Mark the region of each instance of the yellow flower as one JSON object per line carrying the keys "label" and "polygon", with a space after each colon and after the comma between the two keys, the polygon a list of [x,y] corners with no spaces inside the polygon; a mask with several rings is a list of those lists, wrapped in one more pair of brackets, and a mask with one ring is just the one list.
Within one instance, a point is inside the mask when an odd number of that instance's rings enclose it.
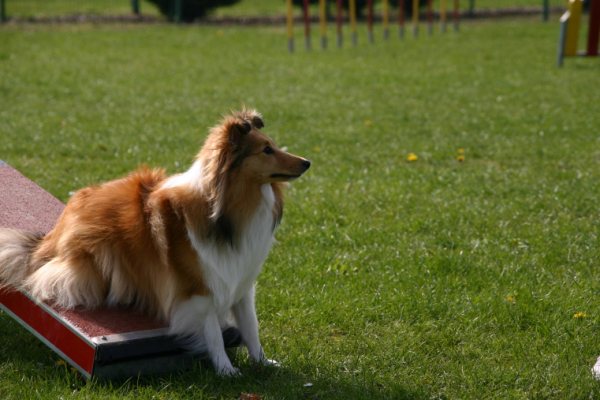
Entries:
{"label": "yellow flower", "polygon": [[464,148],[458,148],[457,151],[458,154],[464,154],[465,152]]}
{"label": "yellow flower", "polygon": [[414,162],[418,160],[418,156],[414,153],[409,153],[406,158],[408,162]]}
{"label": "yellow flower", "polygon": [[373,125],[373,121],[369,119],[365,119],[364,122],[365,127],[371,127]]}
{"label": "yellow flower", "polygon": [[508,295],[505,297],[505,301],[509,303],[514,304],[516,303],[516,297],[512,295]]}
{"label": "yellow flower", "polygon": [[587,314],[584,312],[575,312],[573,316],[574,319],[580,319],[587,318]]}
{"label": "yellow flower", "polygon": [[456,159],[458,162],[462,162],[465,161],[465,156],[463,154],[459,154],[456,158]]}
{"label": "yellow flower", "polygon": [[55,365],[59,367],[61,366],[65,366],[67,365],[65,361],[61,359],[60,359],[55,362]]}

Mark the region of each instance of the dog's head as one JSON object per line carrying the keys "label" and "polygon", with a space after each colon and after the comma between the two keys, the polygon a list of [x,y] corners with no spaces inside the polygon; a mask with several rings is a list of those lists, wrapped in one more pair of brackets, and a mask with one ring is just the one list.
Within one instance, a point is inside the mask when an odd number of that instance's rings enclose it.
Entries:
{"label": "dog's head", "polygon": [[306,159],[289,153],[277,147],[274,141],[261,131],[264,126],[262,116],[254,110],[242,110],[225,117],[219,125],[213,128],[200,154],[204,161],[217,162],[212,167],[217,168],[220,174],[230,174],[235,172],[238,178],[261,184],[290,181],[299,177],[310,167],[311,163]]}

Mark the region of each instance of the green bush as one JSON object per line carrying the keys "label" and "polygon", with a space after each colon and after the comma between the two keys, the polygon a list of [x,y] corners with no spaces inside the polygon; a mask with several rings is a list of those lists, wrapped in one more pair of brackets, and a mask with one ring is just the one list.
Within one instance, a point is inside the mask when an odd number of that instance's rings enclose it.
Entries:
{"label": "green bush", "polygon": [[240,0],[148,0],[157,6],[162,14],[166,16],[171,20],[179,20],[183,22],[192,22],[197,19],[204,17],[213,9],[218,7],[231,5],[236,3]]}

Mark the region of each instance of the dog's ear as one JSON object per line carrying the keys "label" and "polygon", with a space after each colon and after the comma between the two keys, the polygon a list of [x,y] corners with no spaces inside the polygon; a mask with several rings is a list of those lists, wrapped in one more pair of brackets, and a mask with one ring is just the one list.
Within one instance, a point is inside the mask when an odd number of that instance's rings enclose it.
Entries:
{"label": "dog's ear", "polygon": [[237,124],[237,128],[240,132],[243,135],[247,135],[252,129],[252,124],[244,119]]}
{"label": "dog's ear", "polygon": [[262,118],[260,116],[256,115],[252,117],[252,124],[255,128],[260,129],[264,127],[264,123]]}
{"label": "dog's ear", "polygon": [[237,119],[231,123],[228,127],[229,139],[231,143],[236,144],[245,136],[249,134],[252,129],[251,123],[245,120]]}

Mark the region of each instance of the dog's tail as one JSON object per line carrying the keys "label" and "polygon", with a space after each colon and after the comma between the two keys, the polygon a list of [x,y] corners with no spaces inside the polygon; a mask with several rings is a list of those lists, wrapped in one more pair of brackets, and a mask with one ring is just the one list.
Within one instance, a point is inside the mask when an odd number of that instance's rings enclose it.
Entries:
{"label": "dog's tail", "polygon": [[0,289],[9,286],[16,288],[20,288],[23,284],[27,276],[32,272],[31,262],[31,256],[43,237],[43,234],[26,232],[10,229],[1,228],[0,231]]}

